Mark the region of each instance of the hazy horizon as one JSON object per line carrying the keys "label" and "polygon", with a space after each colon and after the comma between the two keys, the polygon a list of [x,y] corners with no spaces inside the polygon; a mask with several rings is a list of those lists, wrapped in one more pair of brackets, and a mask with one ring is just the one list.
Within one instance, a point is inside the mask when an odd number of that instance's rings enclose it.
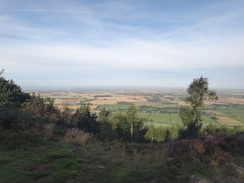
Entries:
{"label": "hazy horizon", "polygon": [[[183,91],[187,92],[187,88],[181,87],[148,87],[144,86],[138,87],[128,87],[108,86],[99,86],[101,87],[94,86],[76,87],[72,87],[58,86],[60,87],[54,86],[28,86],[22,87],[21,85],[22,90],[26,92],[85,92],[89,91],[96,92],[102,91],[100,92],[107,92],[112,91],[110,92],[117,91],[123,91],[127,92],[134,91],[143,91],[141,92],[148,91]],[[213,90],[217,92],[230,92],[232,91],[236,92],[241,91],[239,92],[244,92],[244,89],[232,88],[227,89],[225,88],[210,88],[210,90]]]}
{"label": "hazy horizon", "polygon": [[137,0],[133,1],[125,0],[112,1],[108,0],[101,0],[89,1],[83,0],[57,1],[53,0],[35,1],[20,0],[14,1],[0,0],[0,70],[5,68],[4,77],[13,80],[24,89],[30,87],[41,88],[45,87],[54,88],[90,87],[141,88],[145,87],[172,88],[187,88],[194,78],[205,77],[209,79],[210,88],[217,89],[244,89],[243,81],[244,77],[244,0],[214,0],[198,1],[188,0],[184,1],[178,0],[157,0],[153,1],[147,0]]}

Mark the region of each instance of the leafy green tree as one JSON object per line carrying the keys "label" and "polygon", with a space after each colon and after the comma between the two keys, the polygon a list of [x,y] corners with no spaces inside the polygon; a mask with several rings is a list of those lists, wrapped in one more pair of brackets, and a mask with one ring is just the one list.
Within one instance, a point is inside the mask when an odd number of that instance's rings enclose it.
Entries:
{"label": "leafy green tree", "polygon": [[156,135],[155,132],[155,128],[153,124],[151,124],[147,129],[147,131],[145,135],[145,138],[146,140],[150,140],[152,143],[154,140]]}
{"label": "leafy green tree", "polygon": [[85,131],[86,132],[95,133],[93,134],[98,134],[100,129],[99,128],[99,121],[98,123],[96,114],[91,114],[90,109],[88,105],[81,105],[80,108],[78,108],[73,116],[72,120],[75,125],[76,123],[76,127],[77,127]]}
{"label": "leafy green tree", "polygon": [[121,141],[130,141],[130,124],[129,124],[127,119],[125,115],[120,112],[116,114],[114,118],[115,126],[115,131],[117,139]]}
{"label": "leafy green tree", "polygon": [[137,110],[134,104],[131,104],[126,113],[126,116],[127,120],[130,125],[130,129],[131,143],[133,140],[134,126],[136,122],[137,121],[139,120],[137,116]]}
{"label": "leafy green tree", "polygon": [[0,107],[4,108],[7,107],[12,107],[14,108],[21,107],[21,106],[26,100],[30,98],[30,96],[28,93],[22,92],[22,91],[21,87],[15,84],[13,80],[6,80],[3,76],[2,78],[3,71],[3,69],[0,73]]}
{"label": "leafy green tree", "polygon": [[144,138],[145,133],[143,130],[143,122],[138,118],[137,113],[137,109],[134,104],[131,104],[125,114],[119,113],[117,115],[116,114],[114,119],[115,123],[115,129],[118,139],[124,141],[131,141],[129,142],[137,141],[141,141],[142,138]]}
{"label": "leafy green tree", "polygon": [[155,137],[157,142],[164,142],[165,141],[166,129],[161,126],[155,129],[155,136],[157,137]]}
{"label": "leafy green tree", "polygon": [[218,98],[216,92],[212,90],[209,90],[208,85],[208,78],[203,78],[202,76],[198,79],[194,79],[192,83],[189,86],[187,90],[189,97],[186,98],[186,103],[190,103],[194,110],[195,109],[198,107],[200,107],[204,106],[204,101],[209,100],[217,100]]}
{"label": "leafy green tree", "polygon": [[135,105],[133,104],[131,104],[128,109],[126,113],[126,117],[128,122],[130,126],[130,140],[131,142],[136,141],[141,138],[141,131],[143,126],[143,122],[142,121],[137,115],[138,110],[137,109]]}
{"label": "leafy green tree", "polygon": [[114,136],[113,125],[112,112],[106,110],[104,106],[99,114],[98,120],[100,124],[100,131],[99,138],[106,141],[111,141],[113,140],[115,135]]}
{"label": "leafy green tree", "polygon": [[1,71],[0,72],[0,125],[1,127],[6,129],[10,129],[20,116],[21,112],[21,106],[26,100],[30,98],[30,94],[23,92],[22,91],[21,87],[15,84],[13,80],[7,80],[3,77],[2,76],[4,70],[3,70]]}
{"label": "leafy green tree", "polygon": [[189,95],[185,100],[185,102],[190,104],[192,106],[190,107],[181,107],[180,111],[179,112],[180,117],[183,123],[186,127],[186,129],[182,131],[181,136],[183,138],[196,138],[198,135],[199,130],[201,129],[202,125],[201,120],[202,122],[201,114],[199,110],[199,107],[203,107],[204,105],[204,101],[209,100],[216,100],[218,99],[217,95],[215,91],[209,90],[208,85],[208,79],[206,78],[201,77],[197,79],[194,79],[192,83],[188,86],[187,92]]}

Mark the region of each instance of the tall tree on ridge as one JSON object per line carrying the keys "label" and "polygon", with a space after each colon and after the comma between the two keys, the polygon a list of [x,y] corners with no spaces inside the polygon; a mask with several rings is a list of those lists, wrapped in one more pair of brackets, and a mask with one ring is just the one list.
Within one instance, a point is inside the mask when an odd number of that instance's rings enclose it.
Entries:
{"label": "tall tree on ridge", "polygon": [[201,120],[202,122],[201,114],[199,110],[199,107],[203,107],[204,105],[204,101],[209,100],[216,100],[218,99],[217,95],[215,91],[209,90],[208,85],[208,78],[201,77],[197,79],[194,79],[192,83],[188,86],[187,92],[189,95],[185,100],[185,102],[190,104],[192,106],[190,107],[181,107],[179,114],[181,119],[183,123],[187,128],[186,129],[182,134],[183,138],[196,138],[198,134],[198,131],[201,129],[202,125]]}

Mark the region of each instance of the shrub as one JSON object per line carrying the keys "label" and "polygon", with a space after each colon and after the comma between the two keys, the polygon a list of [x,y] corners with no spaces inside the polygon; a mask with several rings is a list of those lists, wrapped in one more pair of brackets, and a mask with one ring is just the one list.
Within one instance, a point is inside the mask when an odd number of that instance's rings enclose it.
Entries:
{"label": "shrub", "polygon": [[175,162],[181,162],[179,163],[194,161],[199,161],[205,164],[206,165],[212,165],[216,166],[224,164],[231,161],[232,157],[231,154],[236,154],[243,155],[244,151],[244,139],[243,137],[235,136],[225,136],[213,135],[209,135],[202,138],[203,139],[185,140],[181,140],[175,141],[169,144],[167,152],[167,155],[173,158],[174,158]]}
{"label": "shrub", "polygon": [[193,139],[195,140],[190,140],[182,139],[184,140],[180,140],[170,143],[169,145],[167,155],[175,159],[175,161],[184,162],[189,162],[193,160],[201,160],[205,152],[205,148],[201,140]]}
{"label": "shrub", "polygon": [[72,129],[68,129],[64,137],[63,138],[64,141],[76,144],[83,145],[87,144],[91,139],[92,138],[91,134],[83,131],[76,128],[70,128]]}
{"label": "shrub", "polygon": [[220,144],[221,148],[227,152],[230,152],[232,154],[237,154],[243,156],[244,154],[244,137],[242,136],[230,135],[232,136],[229,136],[225,137],[223,142]]}

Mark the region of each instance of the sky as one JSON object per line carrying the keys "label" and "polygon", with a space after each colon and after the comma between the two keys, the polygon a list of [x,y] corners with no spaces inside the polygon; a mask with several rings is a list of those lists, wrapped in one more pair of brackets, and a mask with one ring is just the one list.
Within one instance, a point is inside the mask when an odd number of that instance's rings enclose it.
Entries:
{"label": "sky", "polygon": [[194,78],[205,77],[209,79],[210,87],[218,89],[244,89],[244,0],[238,0],[115,0],[12,0],[0,0],[0,70],[5,69],[3,76],[7,79],[12,79],[24,89],[31,87],[115,87],[159,87],[187,88]]}

